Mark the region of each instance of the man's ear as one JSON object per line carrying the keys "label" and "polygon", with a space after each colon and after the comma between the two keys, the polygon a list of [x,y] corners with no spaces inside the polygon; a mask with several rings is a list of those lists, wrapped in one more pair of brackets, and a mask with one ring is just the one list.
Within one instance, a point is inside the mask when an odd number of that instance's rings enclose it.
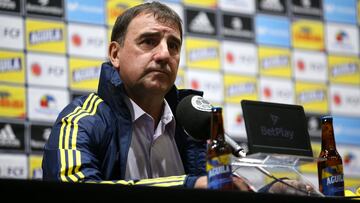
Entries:
{"label": "man's ear", "polygon": [[120,45],[118,42],[112,41],[109,46],[108,51],[108,57],[114,68],[115,67],[117,70],[120,66],[120,61],[119,57]]}

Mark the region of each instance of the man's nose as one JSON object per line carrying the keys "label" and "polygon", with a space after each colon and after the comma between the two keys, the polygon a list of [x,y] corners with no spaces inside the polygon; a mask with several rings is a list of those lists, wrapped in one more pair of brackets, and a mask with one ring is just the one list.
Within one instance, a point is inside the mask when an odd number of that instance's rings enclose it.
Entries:
{"label": "man's nose", "polygon": [[167,62],[169,60],[170,56],[170,55],[167,43],[163,41],[164,42],[159,43],[156,49],[156,51],[154,55],[155,62],[156,61],[163,61]]}

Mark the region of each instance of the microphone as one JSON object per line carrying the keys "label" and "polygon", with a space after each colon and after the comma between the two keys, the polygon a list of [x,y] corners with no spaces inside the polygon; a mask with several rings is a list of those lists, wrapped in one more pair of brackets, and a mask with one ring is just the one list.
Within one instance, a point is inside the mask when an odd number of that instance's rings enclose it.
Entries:
{"label": "microphone", "polygon": [[[211,111],[212,105],[206,100],[202,97],[197,95],[188,95],[180,101],[177,107],[176,112],[176,119],[183,128],[186,133],[194,139],[201,141],[206,140],[210,138]],[[225,134],[225,140],[232,148],[233,154],[238,157],[245,157],[246,155],[245,150],[230,137],[226,132]]]}

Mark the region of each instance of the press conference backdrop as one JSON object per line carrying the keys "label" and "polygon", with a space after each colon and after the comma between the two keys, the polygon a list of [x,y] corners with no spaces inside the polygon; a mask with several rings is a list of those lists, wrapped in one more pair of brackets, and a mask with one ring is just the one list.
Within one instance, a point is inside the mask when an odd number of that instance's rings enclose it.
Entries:
{"label": "press conference backdrop", "polygon": [[[315,158],[320,152],[320,131],[319,116],[330,114],[334,116],[334,122],[337,146],[343,158],[345,174],[345,183],[347,187],[360,187],[360,73],[359,46],[360,2],[355,0],[215,0],[173,0],[161,2],[168,4],[180,15],[184,22],[184,41],[182,49],[180,66],[176,83],[178,87],[198,89],[205,92],[204,97],[213,103],[224,107],[224,113],[226,132],[239,141],[247,141],[240,104],[241,99],[258,100],[302,105],[306,112]],[[40,179],[42,175],[41,168],[42,148],[50,133],[52,124],[63,107],[69,103],[74,97],[96,91],[101,64],[106,58],[111,29],[117,16],[127,8],[143,2],[132,0],[6,0],[0,0],[0,178]],[[299,168],[313,182],[317,183],[316,165],[310,165]]]}

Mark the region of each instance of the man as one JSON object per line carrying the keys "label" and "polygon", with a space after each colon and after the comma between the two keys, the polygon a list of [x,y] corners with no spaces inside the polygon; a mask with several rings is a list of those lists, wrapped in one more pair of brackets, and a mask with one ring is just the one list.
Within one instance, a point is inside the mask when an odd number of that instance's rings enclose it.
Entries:
{"label": "man", "polygon": [[[45,148],[42,166],[44,180],[56,180],[68,182],[83,182],[87,181],[104,182],[110,181],[127,185],[179,186],[201,188],[207,188],[207,181],[205,168],[206,156],[206,142],[195,141],[185,134],[181,126],[176,125],[174,114],[178,103],[181,99],[190,94],[203,94],[193,90],[178,90],[174,85],[178,69],[182,39],[182,29],[181,20],[175,12],[163,4],[156,2],[142,4],[127,10],[117,20],[113,29],[108,52],[109,61],[102,65],[98,90],[98,94],[92,94],[76,99],[61,112],[53,127],[51,134]],[[234,178],[234,183],[241,190],[248,190],[248,186],[239,178]]]}
{"label": "man", "polygon": [[[124,184],[133,184],[194,187],[196,181],[200,175],[205,175],[206,142],[195,142],[185,134],[181,127],[176,125],[173,113],[177,104],[181,99],[189,94],[202,94],[191,90],[180,91],[174,86],[180,57],[180,50],[182,42],[182,30],[180,17],[172,10],[159,2],[152,2],[143,4],[129,9],[119,16],[114,26],[108,52],[109,62],[102,64],[98,93],[76,99],[63,110],[56,121],[44,152],[43,163],[43,176],[45,180],[55,180],[75,182],[82,181],[112,181]],[[203,178],[198,181],[198,185],[205,186]]]}

